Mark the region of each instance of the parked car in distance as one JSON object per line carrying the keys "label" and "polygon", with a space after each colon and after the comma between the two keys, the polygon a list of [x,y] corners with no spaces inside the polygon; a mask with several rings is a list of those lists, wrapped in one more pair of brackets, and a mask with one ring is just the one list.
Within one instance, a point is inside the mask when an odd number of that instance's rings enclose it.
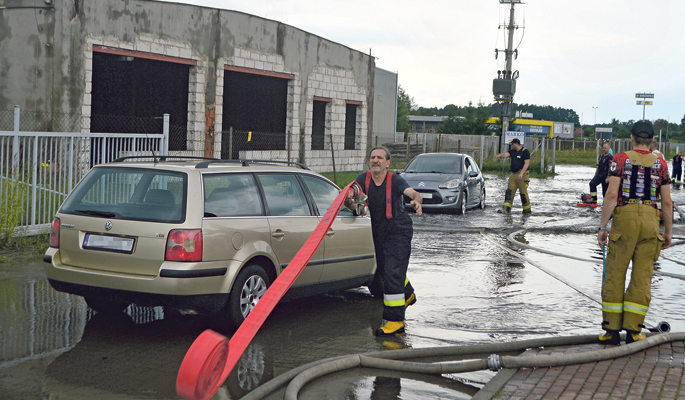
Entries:
{"label": "parked car in distance", "polygon": [[[467,208],[484,208],[486,195],[484,178],[478,166],[473,158],[467,155],[454,153],[424,153],[413,158],[404,169],[398,171],[413,189],[421,193],[423,200],[422,208],[424,212],[444,212],[464,214]],[[408,209],[412,209],[409,199],[405,197],[405,205]]]}
{"label": "parked car in distance", "polygon": [[[83,296],[90,307],[99,311],[122,311],[131,303],[196,310],[202,312],[224,312],[236,326],[242,323],[273,281],[287,266],[313,231],[339,192],[339,188],[324,177],[299,164],[272,161],[199,159],[166,156],[154,159],[128,158],[94,167],[69,195],[54,218],[50,236],[50,247],[45,254],[47,279],[55,290]],[[283,300],[368,285],[375,297],[382,291],[374,277],[376,268],[370,220],[343,207],[318,249],[286,295]]]}

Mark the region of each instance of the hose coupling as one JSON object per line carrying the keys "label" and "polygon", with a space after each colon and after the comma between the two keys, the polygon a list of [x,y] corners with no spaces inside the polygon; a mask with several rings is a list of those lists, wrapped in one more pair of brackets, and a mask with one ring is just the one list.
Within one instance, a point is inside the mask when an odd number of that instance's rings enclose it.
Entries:
{"label": "hose coupling", "polygon": [[500,356],[496,354],[491,354],[487,359],[488,368],[492,371],[495,372],[499,371],[502,367],[502,360]]}
{"label": "hose coupling", "polygon": [[351,188],[353,192],[353,195],[354,203],[358,204],[362,204],[367,201],[368,196],[362,192],[361,188],[360,186],[355,184]]}

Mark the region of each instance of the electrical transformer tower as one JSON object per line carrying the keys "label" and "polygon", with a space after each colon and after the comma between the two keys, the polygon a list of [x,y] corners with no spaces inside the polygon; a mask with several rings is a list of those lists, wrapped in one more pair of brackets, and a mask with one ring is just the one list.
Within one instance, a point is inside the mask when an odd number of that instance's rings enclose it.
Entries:
{"label": "electrical transformer tower", "polygon": [[516,89],[516,81],[519,75],[519,71],[512,71],[512,67],[513,59],[517,58],[518,50],[514,48],[514,31],[519,28],[515,23],[515,4],[523,4],[522,0],[499,0],[500,4],[510,4],[509,20],[507,24],[499,27],[508,30],[507,42],[504,50],[495,49],[495,58],[497,59],[500,52],[504,52],[506,64],[504,70],[498,70],[498,77],[493,80],[493,90],[494,100],[499,103],[502,111],[501,121],[500,152],[502,152],[505,138],[505,133],[509,128],[511,120],[511,106]]}

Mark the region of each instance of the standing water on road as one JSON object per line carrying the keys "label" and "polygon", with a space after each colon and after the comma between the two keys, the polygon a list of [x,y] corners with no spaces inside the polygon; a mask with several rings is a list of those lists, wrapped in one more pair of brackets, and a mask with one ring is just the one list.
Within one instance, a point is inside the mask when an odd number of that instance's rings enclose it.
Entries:
{"label": "standing water on road", "polygon": [[[276,376],[298,366],[329,357],[381,350],[490,343],[563,335],[600,334],[601,308],[596,302],[534,266],[506,252],[490,240],[511,249],[560,276],[569,283],[599,297],[602,272],[602,254],[595,237],[602,210],[575,206],[580,194],[587,191],[594,168],[557,165],[557,177],[531,180],[532,215],[521,214],[520,198],[516,197],[512,214],[498,214],[506,185],[506,176],[487,175],[487,207],[483,210],[469,210],[464,216],[431,214],[413,218],[415,231],[408,275],[416,289],[417,303],[407,310],[407,333],[399,338],[381,339],[373,336],[380,323],[382,302],[372,298],[365,288],[299,300],[277,306],[215,398],[237,399]],[[32,399],[55,398],[159,399],[178,398],[175,392],[176,374],[187,349],[204,329],[211,328],[229,337],[232,333],[221,317],[200,315],[169,309],[130,306],[126,312],[115,316],[92,313],[80,297],[55,292],[48,284],[39,262],[26,265],[0,263],[0,398]],[[455,375],[431,376],[362,369],[354,369],[312,382],[301,391],[299,399],[438,398],[469,399],[495,374],[485,371]],[[685,332],[685,281],[668,277],[654,276],[648,322],[669,321],[673,331]],[[516,240],[534,247],[595,261],[585,262],[515,247],[506,239],[513,234]],[[655,269],[685,276],[684,266],[661,257]],[[661,253],[670,259],[685,261],[685,246],[677,245]],[[685,237],[685,225],[675,214],[674,237]],[[685,205],[685,190],[672,189],[674,204]],[[282,398],[282,390],[269,398]]]}

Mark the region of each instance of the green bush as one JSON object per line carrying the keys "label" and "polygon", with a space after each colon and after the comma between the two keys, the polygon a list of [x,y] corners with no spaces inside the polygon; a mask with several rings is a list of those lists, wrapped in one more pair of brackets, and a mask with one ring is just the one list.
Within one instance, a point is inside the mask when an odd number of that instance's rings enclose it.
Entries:
{"label": "green bush", "polygon": [[21,221],[24,214],[24,210],[23,206],[26,200],[27,190],[27,185],[23,182],[4,177],[0,186],[0,196],[1,204],[0,208],[3,218],[0,219],[0,246],[3,246],[13,237],[15,229]]}

